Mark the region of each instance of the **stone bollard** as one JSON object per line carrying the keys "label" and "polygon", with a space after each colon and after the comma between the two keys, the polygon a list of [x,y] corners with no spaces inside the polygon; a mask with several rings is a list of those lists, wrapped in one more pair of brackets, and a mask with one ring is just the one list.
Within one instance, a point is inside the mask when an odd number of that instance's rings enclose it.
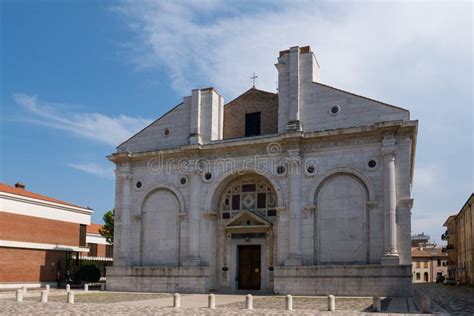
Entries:
{"label": "stone bollard", "polygon": [[173,307],[177,308],[181,307],[180,295],[179,293],[175,293],[173,299],[174,297],[173,302]]}
{"label": "stone bollard", "polygon": [[70,292],[70,284],[66,284],[66,292]]}
{"label": "stone bollard", "polygon": [[42,303],[46,303],[48,300],[48,291],[44,290],[45,291],[41,291],[41,301]]}
{"label": "stone bollard", "polygon": [[253,308],[253,298],[251,294],[248,294],[246,297],[246,309],[252,310]]}
{"label": "stone bollard", "polygon": [[373,311],[376,312],[380,312],[381,310],[381,300],[379,296],[374,296],[373,299]]}
{"label": "stone bollard", "polygon": [[22,302],[23,300],[23,290],[21,289],[17,289],[16,292],[16,302]]}
{"label": "stone bollard", "polygon": [[208,300],[208,308],[213,309],[215,309],[215,295],[211,293],[210,295],[209,293]]}
{"label": "stone bollard", "polygon": [[24,294],[28,293],[27,292],[27,287],[26,286],[22,286],[22,288],[21,288]]}
{"label": "stone bollard", "polygon": [[45,289],[49,294],[50,290],[50,285],[46,284],[48,285],[45,285]]}
{"label": "stone bollard", "polygon": [[293,310],[293,300],[291,295],[287,295],[286,298],[286,310],[290,310],[289,311]]}
{"label": "stone bollard", "polygon": [[84,291],[88,291],[89,290],[89,286],[86,282],[86,284],[84,284]]}
{"label": "stone bollard", "polygon": [[430,299],[428,295],[422,294],[421,297],[421,312],[424,313],[430,313]]}
{"label": "stone bollard", "polygon": [[334,311],[336,310],[335,305],[335,297],[333,295],[329,295],[328,298],[328,311]]}
{"label": "stone bollard", "polygon": [[72,304],[74,304],[74,293],[73,291],[69,291],[67,294],[67,303]]}

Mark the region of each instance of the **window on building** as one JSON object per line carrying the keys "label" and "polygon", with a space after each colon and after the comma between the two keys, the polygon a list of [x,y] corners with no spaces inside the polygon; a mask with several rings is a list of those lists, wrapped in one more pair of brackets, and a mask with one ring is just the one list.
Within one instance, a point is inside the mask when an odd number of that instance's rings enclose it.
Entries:
{"label": "window on building", "polygon": [[88,243],[89,252],[88,255],[90,257],[96,257],[97,255],[97,244],[93,243]]}
{"label": "window on building", "polygon": [[437,266],[441,266],[441,260],[439,259],[437,259]]}
{"label": "window on building", "polygon": [[428,274],[426,271],[424,274],[424,281],[427,282],[428,282]]}
{"label": "window on building", "polygon": [[253,136],[257,136],[261,134],[260,122],[261,114],[260,112],[255,112],[253,113],[247,113],[245,119],[245,135],[246,137]]}
{"label": "window on building", "polygon": [[428,261],[425,261],[424,264],[424,268],[428,268]]}
{"label": "window on building", "polygon": [[113,245],[106,245],[106,257],[111,258],[113,257]]}
{"label": "window on building", "polygon": [[416,273],[416,280],[420,280],[420,273]]}
{"label": "window on building", "polygon": [[79,245],[83,247],[87,246],[86,245],[86,225],[80,224],[80,228]]}
{"label": "window on building", "polygon": [[421,265],[420,261],[416,261],[416,268],[420,268],[421,266]]}

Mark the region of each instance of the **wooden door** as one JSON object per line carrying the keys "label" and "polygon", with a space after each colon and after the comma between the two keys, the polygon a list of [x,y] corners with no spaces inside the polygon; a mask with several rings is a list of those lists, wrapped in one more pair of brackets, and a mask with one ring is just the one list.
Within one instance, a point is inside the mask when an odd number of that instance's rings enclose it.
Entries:
{"label": "wooden door", "polygon": [[261,281],[261,249],[260,245],[243,245],[238,247],[238,279],[239,289],[252,290],[259,290]]}

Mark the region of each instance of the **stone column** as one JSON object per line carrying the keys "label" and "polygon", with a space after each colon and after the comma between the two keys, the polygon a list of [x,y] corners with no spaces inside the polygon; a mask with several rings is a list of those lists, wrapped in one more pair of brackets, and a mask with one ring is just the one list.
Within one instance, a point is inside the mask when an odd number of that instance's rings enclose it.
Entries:
{"label": "stone column", "polygon": [[188,254],[187,258],[183,262],[183,266],[196,266],[200,265],[199,247],[200,233],[199,229],[200,223],[200,191],[201,181],[199,172],[196,171],[189,174],[190,182],[190,201],[188,219]]}
{"label": "stone column", "polygon": [[116,169],[116,199],[114,241],[114,266],[129,266],[130,260],[129,252],[130,254],[130,234],[131,200],[131,170],[129,165],[127,162],[125,165],[121,166]]}
{"label": "stone column", "polygon": [[302,224],[301,213],[301,160],[299,150],[300,149],[288,150],[289,156],[289,188],[290,193],[289,204],[290,218],[289,229],[290,233],[289,240],[289,256],[285,262],[285,266],[298,266],[302,264],[301,247],[301,222]]}
{"label": "stone column", "polygon": [[382,259],[382,264],[399,264],[399,255],[397,249],[397,235],[396,212],[397,205],[396,188],[396,177],[395,160],[397,149],[395,143],[397,143],[393,134],[384,135],[381,152],[383,159],[383,166],[384,202],[384,223],[386,223],[386,227],[384,236],[388,240],[385,243],[385,250]]}

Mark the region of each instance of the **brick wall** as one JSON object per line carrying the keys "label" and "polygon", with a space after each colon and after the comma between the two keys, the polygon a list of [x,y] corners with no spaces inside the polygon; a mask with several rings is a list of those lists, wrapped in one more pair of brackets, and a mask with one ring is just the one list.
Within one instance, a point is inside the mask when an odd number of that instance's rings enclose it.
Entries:
{"label": "brick wall", "polygon": [[0,212],[0,240],[5,240],[25,242],[45,243],[75,246],[79,246],[79,224],[66,222],[35,217],[2,212]]}
{"label": "brick wall", "polygon": [[46,282],[56,281],[57,277],[58,263],[60,268],[61,278],[63,278],[65,274],[66,264],[66,252],[60,251],[33,250],[29,249],[5,248],[0,248],[0,282],[37,282],[41,281]]}
{"label": "brick wall", "polygon": [[261,112],[261,135],[278,133],[278,95],[273,93],[263,91],[255,89],[251,89],[224,106],[224,124],[223,137],[224,139],[245,137],[245,113]]}

